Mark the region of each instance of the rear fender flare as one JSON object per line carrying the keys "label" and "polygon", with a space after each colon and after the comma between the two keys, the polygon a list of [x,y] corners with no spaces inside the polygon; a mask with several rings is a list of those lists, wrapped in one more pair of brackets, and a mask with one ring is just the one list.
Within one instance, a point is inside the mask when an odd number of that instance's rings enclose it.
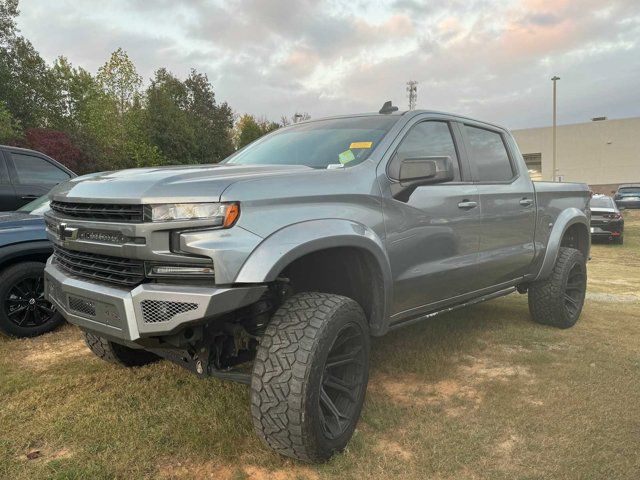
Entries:
{"label": "rear fender flare", "polygon": [[[552,272],[560,249],[562,239],[567,230],[572,226],[576,224],[582,224],[588,233],[589,231],[589,220],[586,214],[582,211],[575,207],[563,210],[557,218],[553,225],[552,229],[550,233],[544,258],[539,272],[535,280],[547,278]],[[589,241],[591,237],[588,235]]]}

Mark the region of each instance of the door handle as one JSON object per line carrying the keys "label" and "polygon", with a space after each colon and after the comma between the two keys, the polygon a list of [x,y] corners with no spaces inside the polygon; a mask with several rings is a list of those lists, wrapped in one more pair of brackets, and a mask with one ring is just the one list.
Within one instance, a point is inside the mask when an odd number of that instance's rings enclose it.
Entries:
{"label": "door handle", "polygon": [[477,207],[477,203],[478,202],[465,200],[459,203],[458,204],[458,208],[463,209],[471,209]]}
{"label": "door handle", "polygon": [[520,205],[526,207],[531,206],[533,203],[533,199],[528,198],[524,198],[519,201],[519,203]]}
{"label": "door handle", "polygon": [[27,200],[33,200],[39,198],[39,196],[35,195],[25,195],[20,197],[22,198],[20,199]]}

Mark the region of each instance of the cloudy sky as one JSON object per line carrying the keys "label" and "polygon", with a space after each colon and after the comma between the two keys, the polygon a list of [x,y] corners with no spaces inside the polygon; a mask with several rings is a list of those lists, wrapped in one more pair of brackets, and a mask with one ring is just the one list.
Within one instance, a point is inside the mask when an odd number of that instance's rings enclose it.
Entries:
{"label": "cloudy sky", "polygon": [[551,76],[559,74],[559,119],[561,123],[588,121],[592,116],[624,117],[640,115],[640,0],[399,0],[377,1],[339,0],[189,0],[22,0],[19,27],[49,62],[61,54],[94,73],[118,46],[127,51],[146,80],[162,65],[183,78],[192,67],[209,75],[219,100],[225,100],[239,113],[247,112],[277,120],[281,115],[306,110],[313,116],[377,110],[387,98],[406,110],[406,80],[418,80],[418,108],[451,111],[494,121],[512,128],[548,125],[551,120]]}

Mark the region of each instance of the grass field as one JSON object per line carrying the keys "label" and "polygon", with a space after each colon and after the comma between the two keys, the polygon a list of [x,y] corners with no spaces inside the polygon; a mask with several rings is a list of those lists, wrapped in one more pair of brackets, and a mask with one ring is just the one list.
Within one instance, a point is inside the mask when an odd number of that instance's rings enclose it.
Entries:
{"label": "grass field", "polygon": [[575,328],[563,331],[536,325],[529,320],[526,296],[512,295],[413,326],[374,341],[372,375],[362,419],[347,450],[325,465],[309,466],[279,457],[263,446],[253,434],[250,418],[247,386],[214,380],[202,380],[167,362],[128,371],[97,360],[84,348],[79,331],[71,326],[33,340],[0,339],[0,479],[71,478],[299,479],[344,478],[482,479],[545,478],[568,479],[638,479],[640,467],[640,211],[626,211],[625,245],[594,245],[589,270],[589,294],[581,319]]}

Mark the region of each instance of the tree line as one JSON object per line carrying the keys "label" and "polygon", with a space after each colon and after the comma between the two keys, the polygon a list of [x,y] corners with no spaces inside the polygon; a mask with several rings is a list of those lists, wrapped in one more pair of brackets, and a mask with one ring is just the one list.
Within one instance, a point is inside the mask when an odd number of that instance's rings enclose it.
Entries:
{"label": "tree line", "polygon": [[157,69],[146,87],[134,64],[123,49],[118,48],[95,74],[74,66],[62,55],[51,65],[47,64],[29,41],[17,30],[18,0],[0,0],[0,143],[31,148],[48,154],[79,174],[96,171],[158,165],[216,163],[259,137],[284,125],[309,118],[308,114],[296,114],[290,119],[283,116],[278,123],[246,114],[237,117],[228,103],[217,100],[212,86],[206,75],[193,69],[183,81],[164,68]]}

